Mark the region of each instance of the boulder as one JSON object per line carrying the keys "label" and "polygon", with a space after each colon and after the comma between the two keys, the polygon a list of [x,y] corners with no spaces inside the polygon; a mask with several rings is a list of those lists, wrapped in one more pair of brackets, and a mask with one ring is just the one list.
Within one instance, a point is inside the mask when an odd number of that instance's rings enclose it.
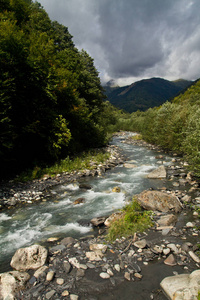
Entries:
{"label": "boulder", "polygon": [[176,212],[176,213],[181,211],[182,207],[182,205],[178,198],[176,196],[165,193],[167,192],[155,191],[143,191],[143,192],[136,196],[136,198],[139,203],[144,209],[156,211],[167,212],[172,211]]}
{"label": "boulder", "polygon": [[194,271],[190,274],[182,274],[174,276],[172,276],[164,278],[160,284],[165,294],[167,295],[168,299],[179,300],[190,300],[197,299],[198,295],[198,290],[200,290],[200,279],[199,281],[200,275],[200,270],[195,270],[197,271]]}
{"label": "boulder", "polygon": [[15,293],[24,287],[25,283],[30,279],[30,275],[28,273],[24,272],[14,271],[10,271],[12,272],[1,273],[0,276],[1,287],[0,292],[0,299],[5,299],[12,300],[16,299]]}
{"label": "boulder", "polygon": [[17,250],[12,258],[11,263],[10,262],[11,267],[17,270],[22,270],[37,269],[44,265],[46,261],[48,252],[47,253],[47,249],[39,245],[32,245],[32,246],[24,248],[21,248]]}
{"label": "boulder", "polygon": [[106,219],[106,217],[95,217],[97,218],[93,218],[90,222],[93,226],[97,227],[103,225]]}
{"label": "boulder", "polygon": [[146,176],[150,179],[157,179],[166,178],[166,170],[164,166],[163,165],[158,168],[154,170]]}

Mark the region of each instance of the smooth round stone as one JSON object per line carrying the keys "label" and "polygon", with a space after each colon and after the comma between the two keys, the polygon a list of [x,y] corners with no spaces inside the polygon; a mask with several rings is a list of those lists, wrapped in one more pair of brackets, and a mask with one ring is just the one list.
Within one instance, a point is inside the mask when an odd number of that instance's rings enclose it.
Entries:
{"label": "smooth round stone", "polygon": [[147,243],[145,239],[142,239],[142,240],[135,242],[134,241],[134,246],[140,249],[142,249],[146,247]]}
{"label": "smooth round stone", "polygon": [[57,277],[56,282],[58,285],[63,285],[64,281],[64,279],[62,278],[58,278]]}
{"label": "smooth round stone", "polygon": [[101,272],[103,273],[100,273],[100,277],[103,279],[109,279],[110,277],[111,276],[107,273],[105,272]]}
{"label": "smooth round stone", "polygon": [[65,297],[69,295],[69,292],[66,290],[62,292],[62,296]]}
{"label": "smooth round stone", "polygon": [[47,281],[52,281],[55,273],[54,271],[50,271],[47,273],[46,280]]}

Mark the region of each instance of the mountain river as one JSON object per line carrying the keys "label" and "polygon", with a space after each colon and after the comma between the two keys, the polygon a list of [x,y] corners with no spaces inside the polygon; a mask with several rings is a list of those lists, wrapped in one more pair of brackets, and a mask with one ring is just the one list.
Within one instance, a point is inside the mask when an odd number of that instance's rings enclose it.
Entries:
{"label": "mountain river", "polygon": [[[149,180],[146,175],[151,171],[159,166],[158,161],[155,157],[160,153],[142,146],[138,146],[126,143],[125,139],[134,133],[127,133],[124,135],[115,136],[111,143],[121,148],[123,154],[126,158],[126,163],[131,163],[136,166],[133,168],[126,168],[122,164],[106,172],[103,176],[97,177],[86,177],[81,181],[90,185],[91,189],[86,190],[80,189],[77,183],[55,186],[52,191],[55,196],[46,202],[37,203],[10,209],[0,213],[0,272],[4,272],[10,270],[9,263],[16,249],[33,244],[38,242],[44,244],[49,237],[61,237],[71,236],[77,238],[93,234],[94,230],[90,224],[90,220],[95,217],[109,215],[115,210],[124,206],[126,200],[148,188],[153,188],[157,189],[170,184],[167,180]],[[152,274],[155,274],[155,285],[159,282],[164,273],[172,275],[172,271],[165,266],[160,267],[159,263],[153,264],[151,268],[147,267],[144,271],[146,278],[137,284],[136,289],[148,289],[148,285],[152,284]],[[84,203],[77,205],[72,204],[79,197],[86,199]],[[120,297],[120,292],[117,298],[108,295],[104,295],[104,299],[123,299],[124,295]],[[164,154],[164,164],[169,165],[172,158]],[[113,193],[112,189],[117,186],[120,187],[121,193]],[[128,283],[124,283],[125,290]],[[162,297],[158,299],[167,299]],[[135,299],[134,297],[128,299]]]}

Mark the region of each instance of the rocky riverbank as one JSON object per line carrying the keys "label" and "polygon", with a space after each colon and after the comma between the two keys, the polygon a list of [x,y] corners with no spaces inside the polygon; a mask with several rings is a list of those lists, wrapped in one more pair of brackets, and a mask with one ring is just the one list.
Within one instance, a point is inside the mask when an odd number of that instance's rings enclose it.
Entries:
{"label": "rocky riverbank", "polygon": [[[187,164],[175,156],[169,166],[163,169],[163,154],[157,156],[158,162],[162,167],[157,169],[157,175],[150,175],[151,180],[162,180],[164,186],[158,191],[153,190],[145,191],[137,196],[142,206],[154,211],[154,226],[146,232],[125,238],[118,239],[112,243],[107,241],[104,234],[100,235],[87,237],[78,240],[68,237],[61,240],[54,238],[48,240],[48,251],[43,247],[39,246],[26,248],[16,253],[12,260],[11,265],[16,271],[1,274],[1,291],[2,299],[14,299],[13,293],[17,299],[82,299],[86,300],[125,299],[166,299],[158,287],[157,281],[162,282],[162,286],[169,299],[176,291],[177,297],[172,299],[195,299],[199,286],[193,279],[192,293],[188,288],[187,291],[175,284],[176,290],[172,284],[178,281],[177,274],[185,274],[189,283],[189,274],[200,267],[198,234],[200,226],[199,217],[200,195],[199,184],[185,168]],[[100,234],[107,229],[104,224],[108,224],[105,218],[101,218],[100,223],[92,221],[92,224],[96,226]],[[151,274],[151,267],[158,264],[161,276],[152,273],[149,280],[147,269]],[[161,280],[170,275],[174,275],[169,283]],[[127,143],[139,143],[145,145],[142,141],[135,141],[128,139]],[[150,289],[145,289],[145,285],[151,285]],[[116,159],[122,162],[120,155]],[[154,206],[149,206],[154,199]],[[154,147],[147,144],[146,147]]]}
{"label": "rocky riverbank", "polygon": [[54,177],[52,177],[47,174],[40,179],[25,183],[15,182],[12,180],[8,182],[0,182],[0,210],[9,208],[17,205],[26,204],[26,203],[30,204],[37,201],[46,201],[52,196],[51,192],[51,188],[57,185],[67,183],[77,182],[83,178],[89,176],[101,176],[105,171],[110,169],[124,162],[124,158],[119,148],[113,145],[110,145],[103,150],[111,154],[108,160],[101,164],[97,164],[92,161],[90,163],[93,169],[86,169],[82,171],[74,171],[70,173],[68,172],[58,174]]}

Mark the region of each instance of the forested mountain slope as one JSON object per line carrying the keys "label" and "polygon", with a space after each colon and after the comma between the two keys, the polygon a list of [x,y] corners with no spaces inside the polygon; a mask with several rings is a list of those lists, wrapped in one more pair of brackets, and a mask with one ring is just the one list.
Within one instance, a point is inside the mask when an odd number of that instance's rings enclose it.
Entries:
{"label": "forested mountain slope", "polygon": [[190,164],[192,170],[194,170],[197,175],[200,176],[200,80],[197,80],[194,84],[189,87],[186,91],[173,99],[172,102],[165,102],[162,106],[150,109],[144,112],[137,112],[133,113],[128,121],[129,125],[129,129],[135,130],[141,132],[143,137],[149,142],[157,144],[166,149],[172,150],[184,155]]}
{"label": "forested mountain slope", "polygon": [[109,85],[104,87],[109,101],[112,104],[119,108],[131,113],[138,110],[144,111],[151,107],[159,106],[165,102],[165,101],[169,100],[177,95],[180,91],[189,86],[193,82],[181,79],[176,81],[170,81],[160,78],[152,78],[150,79],[145,79],[134,83],[128,86],[120,87],[113,87]]}

